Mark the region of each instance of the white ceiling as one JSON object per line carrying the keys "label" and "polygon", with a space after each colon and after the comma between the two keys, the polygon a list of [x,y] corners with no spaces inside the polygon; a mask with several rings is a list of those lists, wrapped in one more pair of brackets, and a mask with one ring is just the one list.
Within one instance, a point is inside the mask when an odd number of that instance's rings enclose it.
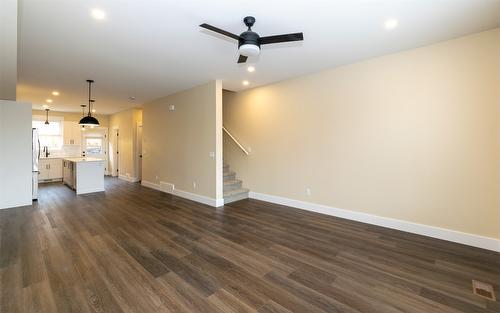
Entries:
{"label": "white ceiling", "polygon": [[[393,52],[416,47],[500,26],[500,0],[257,0],[246,1],[228,0],[127,0],[20,0],[19,71],[18,100],[33,102],[35,108],[40,108],[47,98],[53,98],[52,109],[62,111],[79,111],[79,104],[87,102],[86,81],[90,77],[96,81],[94,91],[97,113],[110,114],[215,79],[222,79],[224,88],[237,91]],[[242,20],[247,14],[257,17],[253,30],[262,36],[303,31],[305,40],[299,43],[286,43],[264,46],[258,60],[252,60],[256,68],[255,73],[247,73],[246,66],[237,64],[237,42],[199,28],[199,24],[205,22],[238,34],[245,30]],[[103,20],[95,20],[89,15],[92,8],[102,9],[108,16]],[[389,18],[398,18],[399,27],[391,31],[384,29],[384,22]],[[49,94],[56,89],[62,94],[56,98]],[[241,82],[247,78],[251,84],[245,88]],[[137,97],[134,103],[127,99],[132,96]]]}

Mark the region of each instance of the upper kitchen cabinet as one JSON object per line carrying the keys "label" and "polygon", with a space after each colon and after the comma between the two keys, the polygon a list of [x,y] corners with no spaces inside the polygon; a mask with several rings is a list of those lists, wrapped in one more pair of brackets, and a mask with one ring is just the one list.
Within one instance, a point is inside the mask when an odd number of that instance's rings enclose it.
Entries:
{"label": "upper kitchen cabinet", "polygon": [[81,127],[82,126],[78,125],[78,122],[72,121],[64,121],[64,144],[67,145],[81,145],[82,136],[81,131]]}

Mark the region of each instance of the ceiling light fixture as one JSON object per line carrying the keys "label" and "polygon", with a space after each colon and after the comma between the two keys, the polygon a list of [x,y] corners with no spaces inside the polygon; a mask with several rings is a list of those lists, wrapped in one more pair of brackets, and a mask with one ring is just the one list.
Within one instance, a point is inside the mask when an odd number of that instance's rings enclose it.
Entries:
{"label": "ceiling light fixture", "polygon": [[49,108],[49,106],[44,104],[44,105],[41,106],[45,109]]}
{"label": "ceiling light fixture", "polygon": [[96,111],[96,109],[92,109],[92,113],[95,113]]}
{"label": "ceiling light fixture", "polygon": [[103,11],[99,9],[92,9],[91,12],[91,16],[96,19],[98,20],[102,20],[105,19],[106,15],[107,14]]}
{"label": "ceiling light fixture", "polygon": [[248,66],[247,69],[248,72],[254,72],[255,71],[255,67],[253,66]]}
{"label": "ceiling light fixture", "polygon": [[46,113],[46,120],[44,124],[47,125],[49,125],[48,117],[49,109],[47,108],[45,109]]}
{"label": "ceiling light fixture", "polygon": [[83,117],[79,122],[79,125],[86,126],[91,126],[91,127],[95,126],[99,126],[99,122],[96,118],[92,116],[92,104],[96,101],[92,99],[91,94],[91,90],[92,84],[95,81],[91,80],[87,80],[88,85],[89,83],[88,92],[89,101],[88,108],[88,115]]}
{"label": "ceiling light fixture", "polygon": [[48,103],[52,103],[54,101],[51,99],[46,99],[47,104]]}
{"label": "ceiling light fixture", "polygon": [[399,23],[397,19],[392,18],[385,21],[385,27],[387,30],[391,30],[396,28],[397,27]]}
{"label": "ceiling light fixture", "polygon": [[249,85],[249,81],[245,80],[241,83],[245,86],[248,86]]}
{"label": "ceiling light fixture", "polygon": [[55,96],[59,96],[60,93],[57,91],[53,91],[52,94],[53,95]]}
{"label": "ceiling light fixture", "polygon": [[205,23],[198,26],[220,34],[239,41],[238,42],[239,57],[236,63],[246,63],[248,57],[253,57],[259,55],[261,45],[262,45],[286,42],[303,41],[303,32],[261,37],[257,33],[252,31],[252,28],[256,21],[253,16],[248,16],[243,19],[244,24],[249,28],[239,35],[229,32]]}

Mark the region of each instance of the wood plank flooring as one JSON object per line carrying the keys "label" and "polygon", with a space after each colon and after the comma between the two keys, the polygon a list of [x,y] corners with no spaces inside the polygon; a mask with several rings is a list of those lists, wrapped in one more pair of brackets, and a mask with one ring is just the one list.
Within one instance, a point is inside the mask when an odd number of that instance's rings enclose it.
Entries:
{"label": "wood plank flooring", "polygon": [[253,200],[244,200],[216,209],[112,178],[106,180],[106,192],[79,196],[60,183],[41,186],[39,202],[32,206],[0,211],[0,313],[29,312],[255,312],[267,313],[362,312],[463,312],[467,313],[500,312],[500,304],[472,294],[471,280],[475,279],[493,284],[500,300],[500,254],[424,237]]}

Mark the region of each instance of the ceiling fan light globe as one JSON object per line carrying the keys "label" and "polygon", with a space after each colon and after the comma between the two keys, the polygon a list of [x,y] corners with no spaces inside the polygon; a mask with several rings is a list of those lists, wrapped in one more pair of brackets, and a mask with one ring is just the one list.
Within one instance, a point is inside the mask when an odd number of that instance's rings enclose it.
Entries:
{"label": "ceiling fan light globe", "polygon": [[260,53],[260,47],[256,45],[252,44],[244,44],[239,47],[239,53],[242,55],[249,57],[258,56]]}

